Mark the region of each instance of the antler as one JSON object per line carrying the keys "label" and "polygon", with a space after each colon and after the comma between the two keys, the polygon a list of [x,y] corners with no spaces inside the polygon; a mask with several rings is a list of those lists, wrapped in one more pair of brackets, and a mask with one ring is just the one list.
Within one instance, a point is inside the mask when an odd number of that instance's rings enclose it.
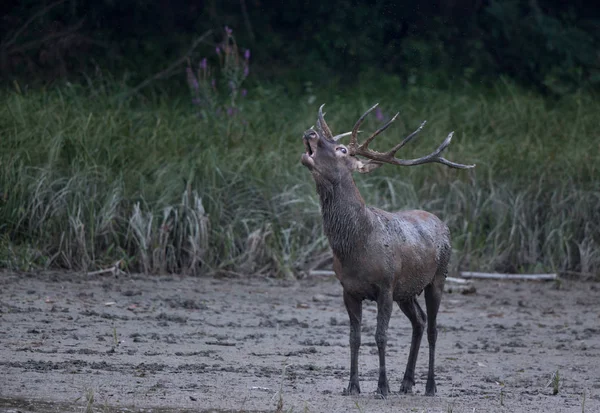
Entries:
{"label": "antler", "polygon": [[335,136],[334,137],[330,129],[325,121],[324,116],[323,110],[324,104],[322,104],[319,109],[318,113],[317,128],[324,134],[326,138],[335,141],[337,141],[342,138],[351,134],[350,132],[343,133]]}
{"label": "antler", "polygon": [[423,128],[427,122],[425,121],[413,132],[402,140],[402,141],[387,152],[383,153],[369,149],[368,146],[373,140],[377,136],[389,127],[399,114],[397,114],[365,140],[362,144],[358,144],[357,136],[359,128],[368,114],[372,112],[379,104],[376,104],[366,111],[357,121],[351,133],[351,139],[349,145],[349,150],[351,155],[358,155],[370,160],[369,164],[381,164],[385,163],[403,166],[411,166],[429,163],[440,163],[453,168],[464,169],[472,168],[476,165],[466,165],[453,162],[439,156],[441,152],[449,146],[454,132],[451,132],[439,147],[430,154],[423,157],[409,160],[395,158],[396,152],[415,137]]}
{"label": "antler", "polygon": [[323,111],[324,104],[322,104],[319,109],[318,114],[317,127],[323,134],[327,139],[332,139],[333,137],[332,133],[327,124],[325,121]]}

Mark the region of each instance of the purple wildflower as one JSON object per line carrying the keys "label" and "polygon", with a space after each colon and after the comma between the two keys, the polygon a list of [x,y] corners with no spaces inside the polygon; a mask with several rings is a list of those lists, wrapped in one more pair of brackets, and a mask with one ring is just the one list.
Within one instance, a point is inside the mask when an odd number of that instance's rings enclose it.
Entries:
{"label": "purple wildflower", "polygon": [[241,92],[241,96],[244,97],[247,95],[247,91],[246,89],[242,89]]}
{"label": "purple wildflower", "polygon": [[198,80],[197,79],[193,73],[191,67],[188,66],[186,70],[188,83],[190,87],[191,88],[195,91],[197,92],[199,88]]}
{"label": "purple wildflower", "polygon": [[244,78],[248,76],[249,74],[249,69],[248,65],[245,65],[244,68],[243,74]]}
{"label": "purple wildflower", "polygon": [[217,54],[218,55],[222,54],[221,53],[221,50],[219,46],[216,46],[215,50]]}
{"label": "purple wildflower", "polygon": [[251,57],[251,53],[249,49],[246,49],[244,53],[244,57],[246,61],[249,61],[250,57]]}
{"label": "purple wildflower", "polygon": [[383,121],[385,119],[383,114],[380,108],[378,107],[377,107],[375,112],[375,116],[378,121]]}
{"label": "purple wildflower", "polygon": [[207,68],[207,59],[205,58],[204,57],[201,61],[199,66],[200,68],[201,69],[205,71]]}
{"label": "purple wildflower", "polygon": [[232,29],[227,26],[225,26],[225,31],[228,36],[231,36],[232,34]]}
{"label": "purple wildflower", "polygon": [[233,107],[227,107],[226,114],[230,117],[234,116],[237,112],[237,108]]}

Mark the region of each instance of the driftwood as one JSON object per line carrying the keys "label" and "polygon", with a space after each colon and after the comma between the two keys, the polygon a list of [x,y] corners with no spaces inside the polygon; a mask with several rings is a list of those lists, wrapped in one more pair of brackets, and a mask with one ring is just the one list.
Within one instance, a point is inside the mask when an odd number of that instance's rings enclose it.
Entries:
{"label": "driftwood", "polygon": [[87,272],[87,276],[98,275],[108,273],[109,273],[115,276],[125,274],[125,272],[120,269],[121,264],[123,260],[119,260],[112,266],[108,268],[96,270],[97,271]]}
{"label": "driftwood", "polygon": [[[446,281],[459,284],[465,284],[469,282],[469,279],[486,279],[509,280],[554,280],[558,278],[558,274],[510,274],[494,273],[472,272],[464,271],[459,273],[463,278],[447,277]],[[331,276],[335,275],[335,272],[330,270],[313,270],[309,271],[309,276]]]}
{"label": "driftwood", "polygon": [[459,284],[469,284],[470,282],[469,280],[461,278],[451,277],[446,277],[446,282],[454,283]]}
{"label": "driftwood", "polygon": [[462,277],[467,279],[471,278],[484,279],[509,280],[554,280],[558,278],[558,275],[554,273],[552,274],[510,274],[494,273],[472,272],[464,271],[460,273]]}
{"label": "driftwood", "polygon": [[310,270],[309,272],[309,276],[334,276],[335,274],[335,272],[331,270]]}

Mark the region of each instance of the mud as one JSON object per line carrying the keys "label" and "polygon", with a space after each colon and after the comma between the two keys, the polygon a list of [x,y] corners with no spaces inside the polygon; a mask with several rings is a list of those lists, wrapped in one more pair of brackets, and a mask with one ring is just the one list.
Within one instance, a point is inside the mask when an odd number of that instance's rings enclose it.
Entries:
{"label": "mud", "polygon": [[[411,331],[409,323],[399,309],[395,307],[388,335],[387,365],[392,395],[384,401],[375,397],[378,363],[374,335],[376,309],[373,303],[364,303],[362,344],[359,363],[362,395],[355,397],[341,395],[349,377],[348,322],[338,281],[328,277],[288,283],[266,279],[222,279],[169,276],[90,276],[68,273],[38,274],[0,274],[0,412],[172,412],[177,411],[234,412],[290,412],[583,412],[600,412],[600,314],[596,284],[571,281],[557,283],[476,281],[474,294],[445,293],[440,311],[436,369],[438,394],[435,398],[423,397],[427,367],[427,342],[424,338],[417,366],[415,393],[407,396],[398,393],[407,357]],[[558,372],[556,396],[552,378]]]}

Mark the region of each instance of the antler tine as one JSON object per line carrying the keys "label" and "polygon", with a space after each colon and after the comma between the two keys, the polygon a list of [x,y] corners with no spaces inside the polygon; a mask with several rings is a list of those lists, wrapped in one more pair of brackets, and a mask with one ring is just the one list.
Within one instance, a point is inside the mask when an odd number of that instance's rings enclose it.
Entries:
{"label": "antler tine", "polygon": [[[336,135],[337,136],[332,136],[332,133],[325,120],[324,119],[325,113],[322,112],[324,104],[320,106],[318,113],[317,127],[327,138],[332,140],[337,141],[342,138],[351,134],[353,132],[348,132]],[[312,129],[314,128],[314,124],[311,128]]]}
{"label": "antler tine", "polygon": [[339,134],[333,137],[332,139],[333,141],[337,141],[342,138],[344,137],[352,134],[352,132],[348,132],[340,134]]}
{"label": "antler tine", "polygon": [[453,162],[439,156],[440,153],[448,147],[450,143],[453,136],[454,132],[451,132],[438,148],[430,154],[423,157],[409,160],[405,160],[399,159],[392,157],[393,163],[398,165],[405,166],[411,166],[418,165],[426,163],[440,163],[456,169],[468,169],[472,168],[476,166],[475,164],[467,165]]}
{"label": "antler tine", "polygon": [[385,124],[373,133],[370,137],[365,140],[366,141],[359,146],[362,148],[367,149],[369,144],[371,143],[373,139],[388,128],[396,119],[399,115],[399,112],[398,112]]}
{"label": "antler tine", "polygon": [[357,139],[358,130],[360,126],[366,117],[370,113],[377,107],[379,103],[376,103],[376,104],[366,111],[358,120],[355,124],[351,133],[351,140],[349,144],[350,148],[351,152],[352,151],[356,150],[358,146]]}
{"label": "antler tine", "polygon": [[427,121],[426,120],[421,123],[421,124],[416,130],[406,137],[398,144],[394,147],[388,152],[389,155],[394,156],[396,152],[413,139],[424,127]]}
{"label": "antler tine", "polygon": [[322,104],[319,109],[318,114],[318,124],[320,128],[324,134],[327,139],[333,139],[333,137],[332,133],[327,124],[324,118],[323,110],[324,104]]}

